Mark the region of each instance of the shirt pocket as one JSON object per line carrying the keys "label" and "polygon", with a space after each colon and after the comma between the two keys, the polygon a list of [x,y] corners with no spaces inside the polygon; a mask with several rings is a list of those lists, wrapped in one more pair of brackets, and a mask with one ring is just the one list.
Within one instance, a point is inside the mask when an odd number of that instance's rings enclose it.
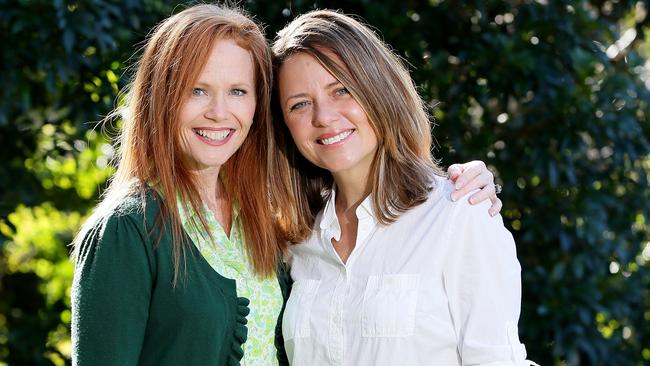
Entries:
{"label": "shirt pocket", "polygon": [[420,276],[416,274],[384,274],[369,276],[364,293],[361,318],[362,332],[362,337],[407,337],[414,334],[415,318],[419,287]]}
{"label": "shirt pocket", "polygon": [[321,280],[298,280],[293,283],[290,295],[288,300],[286,306],[282,321],[282,331],[284,339],[288,340],[296,338],[306,338],[311,336],[310,328],[310,321],[313,304],[316,297]]}

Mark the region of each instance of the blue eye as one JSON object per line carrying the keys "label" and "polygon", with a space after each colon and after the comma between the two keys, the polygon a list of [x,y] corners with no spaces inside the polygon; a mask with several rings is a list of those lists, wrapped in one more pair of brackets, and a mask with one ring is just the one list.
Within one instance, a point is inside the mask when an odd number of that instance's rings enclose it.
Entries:
{"label": "blue eye", "polygon": [[232,89],[230,93],[235,96],[243,96],[247,94],[248,92],[246,90],[240,89]]}
{"label": "blue eye", "polygon": [[192,91],[192,96],[197,96],[207,95],[207,93],[204,89],[200,88],[193,88]]}
{"label": "blue eye", "polygon": [[291,106],[289,110],[292,111],[304,108],[308,103],[307,101],[301,101]]}
{"label": "blue eye", "polygon": [[348,95],[349,93],[348,89],[344,87],[337,89],[335,92],[336,95],[340,96],[344,95]]}

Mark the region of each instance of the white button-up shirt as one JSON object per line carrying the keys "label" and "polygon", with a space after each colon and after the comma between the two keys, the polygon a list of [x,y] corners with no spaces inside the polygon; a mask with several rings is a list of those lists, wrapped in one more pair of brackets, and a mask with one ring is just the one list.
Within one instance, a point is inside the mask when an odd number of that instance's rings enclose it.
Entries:
{"label": "white button-up shirt", "polygon": [[335,211],[335,192],[318,216],[312,236],[305,242],[291,247],[288,260],[294,284],[284,314],[282,328],[287,354],[291,365],[343,365],[347,366],[368,365],[527,365],[525,347],[519,342],[517,324],[520,312],[521,285],[519,265],[512,236],[504,227],[501,216],[490,217],[487,211],[489,203],[471,206],[465,198],[453,203],[450,198],[453,187],[449,181],[436,177],[436,185],[426,202],[406,212],[393,224],[385,226],[378,223],[369,197],[357,208],[356,213],[359,220],[356,244],[346,263],[342,262],[335,250],[331,239],[340,240],[341,231]]}

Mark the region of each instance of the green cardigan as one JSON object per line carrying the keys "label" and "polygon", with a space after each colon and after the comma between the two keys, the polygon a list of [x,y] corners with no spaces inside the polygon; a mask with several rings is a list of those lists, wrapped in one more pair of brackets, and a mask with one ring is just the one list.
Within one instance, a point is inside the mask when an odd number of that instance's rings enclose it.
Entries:
{"label": "green cardigan", "polygon": [[224,277],[215,272],[193,245],[189,245],[176,287],[173,287],[172,241],[168,223],[159,242],[160,226],[156,224],[161,202],[149,191],[146,201],[146,214],[142,212],[141,201],[137,198],[129,198],[119,203],[111,214],[89,231],[78,249],[72,294],[72,319],[73,363],[77,365],[216,365],[238,365],[243,355],[242,345],[246,338],[247,299],[237,297],[235,281]]}

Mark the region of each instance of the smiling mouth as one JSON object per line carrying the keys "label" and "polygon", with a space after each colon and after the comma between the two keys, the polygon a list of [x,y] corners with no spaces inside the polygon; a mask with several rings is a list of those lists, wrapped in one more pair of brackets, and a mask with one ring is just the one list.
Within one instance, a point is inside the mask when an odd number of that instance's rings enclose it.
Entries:
{"label": "smiling mouth", "polygon": [[345,139],[349,136],[354,132],[354,128],[349,130],[345,131],[338,134],[334,136],[323,139],[318,139],[317,142],[322,145],[331,145],[341,141]]}
{"label": "smiling mouth", "polygon": [[196,134],[210,141],[218,142],[223,141],[235,130],[229,129],[216,131],[199,129],[193,129]]}

